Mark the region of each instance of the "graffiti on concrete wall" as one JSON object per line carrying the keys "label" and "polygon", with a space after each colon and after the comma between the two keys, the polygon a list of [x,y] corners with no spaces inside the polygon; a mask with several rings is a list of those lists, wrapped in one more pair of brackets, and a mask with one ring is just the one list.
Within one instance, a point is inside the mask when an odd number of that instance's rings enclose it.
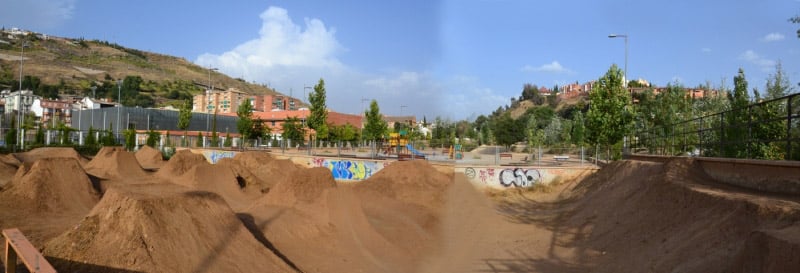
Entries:
{"label": "graffiti on concrete wall", "polygon": [[513,169],[505,169],[501,171],[499,177],[499,181],[502,186],[509,187],[513,186],[518,187],[528,187],[532,186],[536,183],[541,180],[542,176],[540,172],[534,169],[529,169],[515,168]]}
{"label": "graffiti on concrete wall", "polygon": [[236,152],[232,151],[228,151],[208,150],[203,150],[202,153],[203,155],[210,163],[215,164],[221,159],[224,158],[233,158],[236,154]]}
{"label": "graffiti on concrete wall", "polygon": [[346,159],[311,158],[311,162],[312,166],[319,167],[324,167],[330,169],[335,180],[363,180],[368,178],[387,165],[387,163],[380,164],[380,163],[373,161],[352,160]]}
{"label": "graffiti on concrete wall", "polygon": [[511,168],[498,170],[494,168],[480,168],[466,167],[463,172],[468,179],[474,183],[478,183],[479,182],[484,185],[501,188],[516,187],[529,187],[542,182],[544,178],[544,172],[537,169],[525,168]]}

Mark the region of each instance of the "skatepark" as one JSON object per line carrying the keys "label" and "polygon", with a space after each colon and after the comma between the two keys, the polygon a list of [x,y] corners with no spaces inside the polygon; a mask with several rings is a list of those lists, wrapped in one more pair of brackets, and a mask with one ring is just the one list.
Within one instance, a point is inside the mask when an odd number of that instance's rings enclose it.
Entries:
{"label": "skatepark", "polygon": [[69,148],[41,148],[0,158],[0,229],[18,229],[41,256],[59,272],[587,272],[797,272],[800,268],[800,180],[797,162],[636,156],[598,167],[586,160],[548,161],[539,165],[520,165],[517,154],[507,158],[468,155],[465,163],[418,159],[401,161],[257,151],[181,150],[165,162],[158,151],[145,147],[134,153],[118,148],[104,148],[90,160]]}

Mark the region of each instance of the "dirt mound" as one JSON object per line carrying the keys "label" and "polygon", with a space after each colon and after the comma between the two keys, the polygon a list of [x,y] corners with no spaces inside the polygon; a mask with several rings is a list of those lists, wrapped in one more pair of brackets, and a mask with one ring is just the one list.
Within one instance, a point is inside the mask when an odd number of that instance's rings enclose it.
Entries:
{"label": "dirt mound", "polygon": [[438,171],[426,161],[420,160],[415,160],[411,161],[401,161],[393,163],[384,168],[379,172],[362,182],[357,184],[356,187],[359,191],[367,191],[373,194],[379,194],[392,199],[433,209],[439,208],[443,202],[443,196],[447,188],[453,184],[453,177],[442,173]]}
{"label": "dirt mound", "polygon": [[13,179],[0,194],[0,200],[6,209],[19,209],[24,210],[31,209],[38,212],[46,212],[63,213],[72,212],[87,213],[99,200],[98,194],[89,178],[76,160],[72,158],[40,158],[34,164],[21,166]]}
{"label": "dirt mound", "polygon": [[142,167],[146,169],[157,169],[161,167],[164,163],[163,157],[161,152],[149,146],[145,145],[137,151],[135,152],[135,156],[137,160]]}
{"label": "dirt mound", "polygon": [[264,182],[259,178],[252,173],[249,169],[243,166],[240,162],[235,160],[232,158],[222,158],[215,164],[220,166],[224,166],[230,169],[234,174],[239,182],[240,186],[244,185],[243,191],[250,193],[264,193],[268,192],[270,187]]}
{"label": "dirt mound", "polygon": [[82,167],[90,161],[76,152],[73,148],[57,147],[44,147],[42,148],[37,148],[27,152],[13,154],[19,161],[32,163],[37,160],[43,158],[75,158]]}
{"label": "dirt mound", "polygon": [[238,162],[246,169],[250,170],[254,176],[261,180],[264,184],[263,190],[267,191],[272,187],[291,178],[290,177],[296,170],[304,169],[304,167],[299,166],[289,160],[283,160],[274,158],[270,154],[262,152],[250,152],[246,152],[238,153],[234,156],[234,160]]}
{"label": "dirt mound", "polygon": [[0,189],[2,189],[7,183],[11,181],[11,179],[15,174],[21,163],[20,161],[16,159],[13,155],[9,154],[0,156]]}
{"label": "dirt mound", "polygon": [[[753,256],[736,258],[746,247],[745,243],[754,231],[767,228],[781,228],[800,221],[800,205],[795,200],[728,186],[714,182],[693,159],[674,159],[666,163],[627,161],[615,162],[582,182],[575,190],[586,192],[576,201],[575,214],[568,216],[556,231],[554,237],[566,242],[581,238],[587,239],[578,242],[585,252],[595,254],[596,272],[639,272],[652,271],[711,272],[726,268],[740,259],[751,260]],[[770,252],[760,254],[768,260],[783,254]],[[796,265],[791,271],[798,271],[800,265]]]}
{"label": "dirt mound", "polygon": [[181,176],[175,177],[169,180],[170,182],[188,187],[195,190],[201,190],[215,193],[223,197],[226,201],[234,210],[238,211],[250,205],[248,204],[260,195],[260,193],[248,195],[243,191],[245,185],[227,165],[207,164],[198,164],[182,174]]}
{"label": "dirt mound", "polygon": [[189,191],[183,187],[167,184],[113,187],[108,190],[103,198],[82,222],[73,229],[53,239],[45,245],[44,255],[51,259],[58,270],[65,272],[106,272],[110,269],[120,269],[145,272],[294,272],[288,265],[253,237],[234,213],[218,195],[201,191]]}
{"label": "dirt mound", "polygon": [[[329,170],[325,168],[314,168],[297,172],[290,181],[281,182],[244,213],[239,216],[255,234],[262,234],[290,261],[304,272],[412,272],[415,265],[414,255],[395,245],[374,229],[371,221],[364,212],[361,201],[352,191],[352,187],[337,187]],[[404,215],[395,214],[398,218]]]}
{"label": "dirt mound", "polygon": [[291,175],[289,180],[279,183],[272,188],[267,195],[266,199],[271,205],[293,206],[298,203],[312,203],[319,200],[322,196],[324,190],[336,188],[336,183],[329,169],[321,167],[298,170]]}
{"label": "dirt mound", "polygon": [[162,178],[169,179],[180,176],[191,169],[192,167],[200,165],[210,165],[203,155],[193,153],[189,150],[180,150],[167,161],[159,170],[156,174]]}
{"label": "dirt mound", "polygon": [[128,180],[146,176],[147,174],[137,160],[133,153],[127,151],[122,147],[103,147],[85,167],[87,173],[99,178],[108,179],[119,179]]}

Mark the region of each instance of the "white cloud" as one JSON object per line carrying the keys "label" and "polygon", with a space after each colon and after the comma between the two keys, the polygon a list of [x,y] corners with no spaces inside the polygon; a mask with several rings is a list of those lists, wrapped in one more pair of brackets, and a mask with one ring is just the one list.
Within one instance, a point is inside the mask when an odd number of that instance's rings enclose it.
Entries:
{"label": "white cloud", "polygon": [[768,71],[774,68],[776,61],[764,58],[764,57],[759,55],[752,50],[747,50],[739,56],[739,59],[749,62],[758,66],[764,71]]}
{"label": "white cloud", "polygon": [[0,11],[0,24],[4,25],[6,28],[17,27],[28,30],[37,31],[57,27],[73,17],[76,0],[27,0],[23,1],[3,1]]}
{"label": "white cloud", "polygon": [[312,86],[321,78],[325,79],[328,107],[338,112],[357,114],[362,112],[369,102],[361,103],[362,98],[377,101],[383,114],[397,115],[402,111],[404,115],[412,114],[420,118],[424,115],[431,119],[437,116],[461,119],[477,113],[482,114],[488,113],[500,105],[506,104],[508,99],[497,95],[493,90],[480,87],[478,80],[465,77],[457,77],[442,80],[434,77],[430,72],[419,71],[365,72],[344,63],[336,56],[344,50],[336,38],[336,32],[318,19],[305,19],[302,26],[293,22],[286,9],[271,7],[261,14],[262,24],[257,38],[245,42],[226,52],[219,54],[206,53],[198,57],[195,62],[201,66],[218,68],[220,72],[252,82],[267,84],[279,92],[301,98],[306,91],[304,86]]}
{"label": "white cloud", "polygon": [[557,61],[553,61],[552,63],[546,64],[541,65],[537,67],[529,66],[531,65],[526,65],[521,69],[522,71],[531,72],[538,72],[561,73],[573,73],[571,70],[564,67]]}
{"label": "white cloud", "polygon": [[786,37],[782,34],[778,33],[769,33],[762,38],[760,39],[764,42],[771,42],[780,41],[784,39]]}

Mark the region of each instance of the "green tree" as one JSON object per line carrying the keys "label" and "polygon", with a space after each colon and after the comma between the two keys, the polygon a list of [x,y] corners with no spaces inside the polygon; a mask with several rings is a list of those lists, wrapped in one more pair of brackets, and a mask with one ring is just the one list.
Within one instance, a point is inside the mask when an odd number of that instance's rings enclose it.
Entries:
{"label": "green tree", "polygon": [[584,120],[583,113],[577,110],[573,117],[573,121],[572,140],[575,145],[581,147],[585,144],[585,134],[586,136],[585,128],[585,124]]}
{"label": "green tree", "polygon": [[[237,124],[237,128],[241,136],[243,141],[249,139],[253,133],[253,122],[252,115],[253,107],[251,104],[249,99],[245,99],[243,103],[238,106],[237,113],[238,118]],[[244,143],[247,142],[243,142],[242,148],[244,148]]]}
{"label": "green tree", "polygon": [[210,146],[213,147],[219,147],[219,137],[217,133],[217,112],[215,109],[212,121],[212,132],[210,142]]}
{"label": "green tree", "polygon": [[[790,18],[789,21],[796,24],[800,24],[800,16],[797,16]],[[797,33],[798,38],[800,38],[800,28],[799,30],[798,28]]]}
{"label": "green tree", "polygon": [[542,145],[544,136],[542,133],[542,130],[539,130],[537,121],[535,115],[529,115],[526,125],[526,136],[528,147],[529,152],[533,153],[534,149],[536,149]]}
{"label": "green tree", "polygon": [[282,135],[284,139],[291,140],[293,144],[299,145],[303,145],[304,141],[304,136],[305,134],[304,129],[300,123],[300,120],[296,117],[289,117],[282,125],[283,134]]}
{"label": "green tree", "polygon": [[88,132],[88,134],[85,140],[85,144],[88,146],[93,146],[97,145],[96,131],[91,125]]}
{"label": "green tree", "polygon": [[195,143],[195,147],[203,147],[204,143],[203,142],[203,135],[198,130],[197,137]]}
{"label": "green tree", "polygon": [[607,156],[610,156],[610,150],[611,146],[621,142],[625,136],[629,134],[633,117],[633,113],[631,107],[631,100],[627,90],[623,87],[623,73],[616,65],[612,65],[606,74],[598,80],[594,89],[590,94],[590,107],[586,119],[586,126],[589,130],[587,137],[589,142],[595,145],[605,146],[607,152]]}
{"label": "green tree", "polygon": [[7,147],[9,146],[16,145],[18,136],[17,135],[16,122],[17,124],[16,118],[11,118],[10,121],[11,119],[10,129],[6,132],[5,137],[5,142]]}
{"label": "green tree", "polygon": [[44,133],[42,126],[39,126],[37,130],[35,135],[35,139],[34,144],[40,145],[44,144],[45,140]]}
{"label": "green tree", "polygon": [[363,132],[364,136],[367,140],[375,141],[381,139],[386,133],[388,129],[387,123],[383,120],[382,115],[380,112],[380,109],[376,100],[372,100],[370,104],[369,110],[365,112],[366,121]]}
{"label": "green tree", "polygon": [[786,76],[782,68],[782,64],[778,62],[775,68],[775,74],[771,74],[767,80],[766,85],[766,95],[765,99],[769,100],[778,98],[783,97],[789,94],[793,91],[793,87],[791,85],[789,80]]}
{"label": "green tree", "polygon": [[101,141],[104,146],[113,146],[117,145],[117,143],[113,133],[113,123],[109,123],[109,129],[105,131]]}
{"label": "green tree", "polygon": [[226,133],[226,136],[223,145],[225,147],[231,147],[232,145],[232,139],[229,133]]}
{"label": "green tree", "polygon": [[186,143],[187,132],[187,128],[189,127],[192,116],[192,104],[190,100],[185,100],[180,109],[179,114],[177,127],[184,131],[183,137],[182,141],[181,146],[188,146],[188,143]]}
{"label": "green tree", "polygon": [[734,77],[734,90],[728,94],[728,98],[732,111],[725,113],[726,123],[722,140],[724,156],[729,157],[742,158],[747,157],[749,153],[746,142],[748,137],[747,123],[749,122],[750,118],[747,107],[751,101],[747,90],[748,86],[743,69],[739,68],[738,75]]}
{"label": "green tree", "polygon": [[151,130],[147,132],[147,137],[145,142],[147,146],[149,146],[155,148],[158,144],[162,135],[158,132],[153,130]]}
{"label": "green tree", "polygon": [[135,147],[136,143],[136,130],[132,129],[128,129],[123,132],[123,134],[125,141],[124,146],[126,150],[131,151],[133,151]]}
{"label": "green tree", "polygon": [[491,124],[493,128],[492,129],[497,144],[502,145],[508,147],[513,144],[523,139],[523,128],[525,128],[524,124],[521,125],[515,120],[511,117],[509,112],[505,112],[500,116],[494,119],[494,120]]}
{"label": "green tree", "polygon": [[310,110],[310,114],[307,121],[308,127],[316,131],[316,137],[320,139],[327,139],[328,135],[327,118],[328,115],[326,103],[326,93],[324,80],[320,79],[317,85],[314,86],[314,92],[309,94]]}

